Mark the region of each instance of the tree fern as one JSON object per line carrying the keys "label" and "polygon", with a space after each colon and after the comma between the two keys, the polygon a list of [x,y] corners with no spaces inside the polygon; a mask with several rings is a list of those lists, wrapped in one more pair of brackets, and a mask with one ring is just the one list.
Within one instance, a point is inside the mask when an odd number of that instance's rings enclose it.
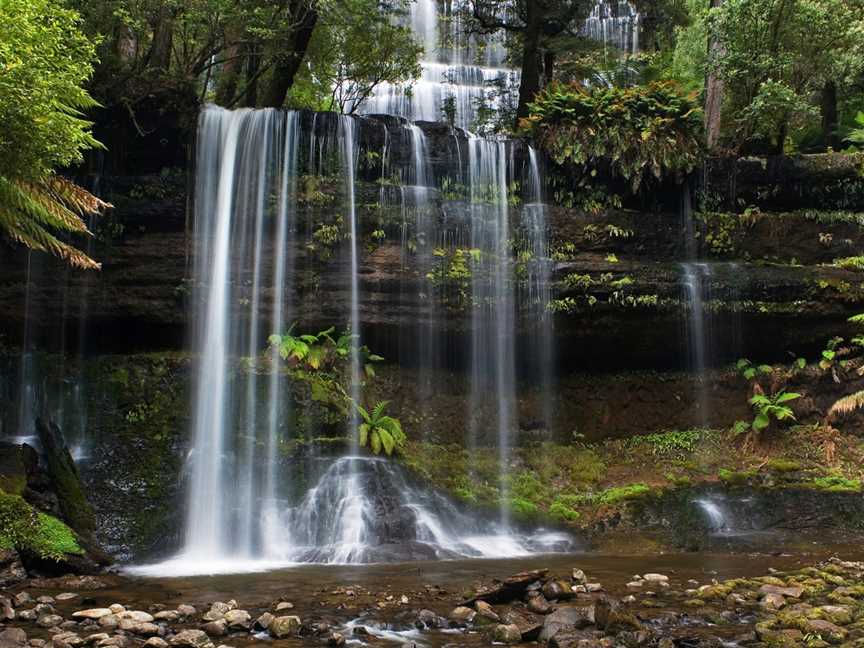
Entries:
{"label": "tree fern", "polygon": [[864,407],[864,390],[862,390],[843,397],[834,402],[829,409],[826,417],[829,421],[834,420],[838,417],[842,417],[852,413],[860,408]]}
{"label": "tree fern", "polygon": [[85,269],[100,269],[100,265],[81,250],[58,238],[63,234],[91,235],[82,217],[102,213],[109,205],[72,182],[59,176],[51,175],[40,181],[13,179],[0,176],[0,228],[8,238],[31,249],[53,254],[74,267]]}

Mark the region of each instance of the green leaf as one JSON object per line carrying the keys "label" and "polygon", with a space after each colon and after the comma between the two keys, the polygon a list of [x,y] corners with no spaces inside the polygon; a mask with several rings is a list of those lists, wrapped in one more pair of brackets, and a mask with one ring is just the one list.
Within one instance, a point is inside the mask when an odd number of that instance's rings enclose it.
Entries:
{"label": "green leaf", "polygon": [[777,395],[775,400],[775,404],[779,404],[795,400],[801,398],[801,394],[797,393],[789,392],[782,392]]}
{"label": "green leaf", "polygon": [[759,431],[768,427],[770,423],[770,419],[767,414],[759,413],[754,419],[752,424],[753,430]]}

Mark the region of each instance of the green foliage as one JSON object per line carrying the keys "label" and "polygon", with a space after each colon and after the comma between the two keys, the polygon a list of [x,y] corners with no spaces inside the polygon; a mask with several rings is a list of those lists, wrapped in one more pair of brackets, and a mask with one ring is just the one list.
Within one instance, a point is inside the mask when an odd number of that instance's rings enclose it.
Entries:
{"label": "green foliage", "polygon": [[837,476],[829,475],[830,476],[817,477],[809,482],[814,488],[830,492],[862,492],[862,484],[861,480],[855,479],[848,479],[841,476]]}
{"label": "green foliage", "polygon": [[639,498],[651,492],[650,487],[644,483],[638,482],[631,484],[607,489],[598,494],[595,498],[596,503],[602,505],[610,505],[624,501],[627,501]]}
{"label": "green foliage", "polygon": [[779,422],[793,420],[795,419],[792,409],[784,404],[802,397],[797,393],[781,391],[771,396],[756,393],[749,401],[755,412],[755,417],[751,424],[752,431],[759,432],[767,428],[773,419]]}
{"label": "green foliage", "polygon": [[846,269],[857,270],[864,270],[864,256],[855,256],[853,257],[847,257],[833,260],[833,264],[838,267]]}
{"label": "green foliage", "polygon": [[737,371],[747,380],[752,380],[756,378],[758,374],[769,375],[774,372],[774,368],[770,365],[760,365],[756,366],[752,365],[751,361],[745,358],[737,360],[736,367]]}
{"label": "green foliage", "polygon": [[563,494],[556,497],[549,507],[549,515],[554,519],[564,522],[573,522],[579,519],[582,515],[575,509],[581,502],[579,496]]}
{"label": "green foliage", "polygon": [[855,121],[858,127],[851,130],[850,131],[845,139],[849,143],[860,150],[864,150],[864,112],[860,111],[856,114]]}
{"label": "green foliage", "polygon": [[621,87],[585,87],[575,84],[567,86],[553,83],[540,92],[530,106],[531,115],[521,122],[522,131],[533,136],[558,164],[571,163],[582,167],[606,163],[618,175],[628,180],[634,193],[648,176],[659,178],[671,173],[691,171],[701,160],[701,143],[702,115],[695,95],[685,95],[674,82],[654,82],[645,86]]}
{"label": "green foliage", "polygon": [[13,548],[24,552],[28,552],[45,559],[60,561],[68,554],[82,554],[83,550],[78,544],[74,534],[63,522],[49,515],[35,510],[20,497],[0,491],[0,548]]}
{"label": "green foliage", "polygon": [[[273,334],[267,339],[272,348],[276,349],[280,357],[292,364],[301,366],[308,370],[332,370],[337,363],[346,359],[350,356],[352,345],[358,344],[360,336],[347,331],[334,340],[332,336],[336,327],[331,327],[316,334],[291,335],[290,331],[285,335]],[[373,363],[382,361],[383,357],[372,353],[364,344],[357,348],[361,366],[368,377],[374,377],[375,373]]]}
{"label": "green foliage", "polygon": [[99,265],[84,253],[58,237],[58,233],[90,235],[82,217],[102,212],[108,205],[71,182],[54,174],[55,170],[81,162],[83,150],[99,146],[91,133],[91,123],[83,117],[82,112],[97,105],[83,87],[93,71],[94,45],[82,34],[79,14],[51,0],[4,0],[0,5],[0,170],[0,230],[13,241],[33,249],[55,255],[77,268],[98,269]]}
{"label": "green foliage", "polygon": [[791,128],[802,127],[815,114],[814,97],[825,81],[853,77],[862,67],[860,40],[862,24],[860,7],[847,0],[726,0],[709,15],[709,34],[723,46],[712,49],[708,65],[725,83],[726,104],[723,111],[727,118],[726,131],[734,146],[761,144],[779,153],[783,150],[787,133]]}
{"label": "green foliage", "polygon": [[382,82],[397,84],[410,82],[420,76],[419,59],[423,49],[414,39],[410,29],[391,20],[377,0],[325,0],[319,10],[320,17],[307,53],[307,64],[289,95],[289,104],[296,108],[327,109],[353,114]]}
{"label": "green foliage", "polygon": [[363,420],[359,427],[359,444],[364,447],[368,446],[375,454],[380,454],[382,449],[389,456],[396,450],[400,450],[404,445],[407,439],[399,420],[384,414],[390,401],[381,401],[376,404],[371,413],[357,403],[353,403],[356,410],[361,416]]}
{"label": "green foliage", "polygon": [[634,436],[626,440],[627,446],[631,448],[648,447],[654,456],[667,457],[682,457],[694,452],[705,431],[696,429],[694,430],[675,430],[645,435]]}
{"label": "green foliage", "polygon": [[513,513],[522,518],[531,518],[535,517],[539,514],[540,510],[538,506],[532,502],[518,498],[511,498],[507,500],[507,504]]}

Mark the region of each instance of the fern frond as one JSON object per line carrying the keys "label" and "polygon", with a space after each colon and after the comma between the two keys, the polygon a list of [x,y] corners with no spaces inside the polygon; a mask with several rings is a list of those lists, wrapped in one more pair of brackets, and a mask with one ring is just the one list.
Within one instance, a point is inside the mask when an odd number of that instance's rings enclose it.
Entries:
{"label": "fern frond", "polygon": [[860,408],[864,407],[864,390],[842,397],[834,402],[828,411],[826,419],[833,420],[837,417],[841,417],[849,414]]}
{"label": "fern frond", "polygon": [[377,403],[373,409],[372,413],[372,417],[373,421],[378,421],[383,416],[384,412],[390,401],[385,400]]}
{"label": "fern frond", "polygon": [[14,180],[0,176],[0,229],[10,239],[31,249],[52,254],[74,267],[85,269],[100,269],[101,265],[77,248],[59,239],[55,232],[91,235],[82,216],[99,214],[111,206],[65,178],[52,175],[38,181]]}

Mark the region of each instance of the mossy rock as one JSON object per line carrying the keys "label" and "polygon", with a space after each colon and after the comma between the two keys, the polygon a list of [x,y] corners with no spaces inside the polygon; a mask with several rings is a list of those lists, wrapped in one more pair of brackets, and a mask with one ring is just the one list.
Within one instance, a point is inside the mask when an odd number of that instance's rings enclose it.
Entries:
{"label": "mossy rock", "polygon": [[12,549],[45,560],[62,561],[69,555],[79,556],[84,554],[74,532],[65,524],[53,516],[35,510],[22,497],[0,491],[0,549]]}

